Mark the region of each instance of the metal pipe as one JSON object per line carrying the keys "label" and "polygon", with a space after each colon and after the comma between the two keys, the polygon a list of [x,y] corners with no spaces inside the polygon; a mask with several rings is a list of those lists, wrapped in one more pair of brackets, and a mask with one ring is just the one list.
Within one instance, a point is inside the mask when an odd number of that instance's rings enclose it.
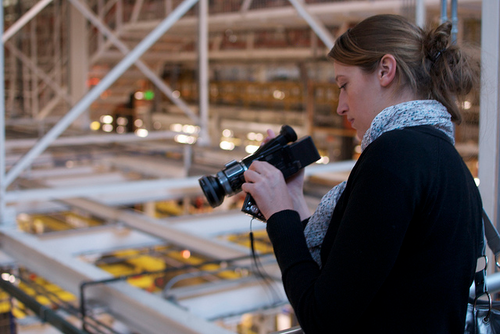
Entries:
{"label": "metal pipe", "polygon": [[[42,0],[34,6],[19,19],[10,27],[2,35],[2,42],[4,43],[7,41],[35,16],[43,9],[53,1],[51,0]],[[3,18],[2,21],[3,23]]]}
{"label": "metal pipe", "polygon": [[456,44],[457,43],[458,25],[458,7],[457,0],[452,0],[451,7],[452,31],[451,29],[452,44]]}
{"label": "metal pipe", "polygon": [[447,21],[448,21],[447,12],[447,0],[441,0],[441,17],[440,22],[443,23]]}
{"label": "metal pipe", "polygon": [[271,333],[274,334],[304,334],[304,333],[301,328],[297,326],[298,327],[294,327],[277,332]]}
{"label": "metal pipe", "polygon": [[48,322],[54,327],[66,334],[87,334],[88,332],[80,330],[74,326],[66,320],[55,311],[46,306],[39,303],[34,298],[30,296],[10,282],[0,279],[0,288],[7,292],[11,296],[23,303],[27,307],[31,310],[44,322]]}
{"label": "metal pipe", "polygon": [[3,186],[8,187],[16,177],[42,152],[49,146],[52,141],[56,138],[88,108],[93,101],[94,101],[107,89],[141,56],[181,17],[199,0],[185,0],[166,18],[142,41],[119,63],[85,96],[62,118],[60,122],[53,127],[27,154],[22,157],[18,163],[10,169]]}
{"label": "metal pipe", "polygon": [[[237,269],[242,268],[241,266],[229,266],[224,268],[220,268],[216,270],[204,270],[189,272],[182,274],[177,275],[168,281],[168,282],[162,290],[162,294],[163,298],[168,299],[172,299],[172,295],[169,295],[169,291],[173,288],[173,286],[180,282],[191,278],[207,276],[214,276],[224,272],[232,270],[233,271]],[[278,281],[277,278],[268,277],[272,280]],[[248,268],[243,267],[244,270]],[[226,262],[228,261],[223,261]]]}

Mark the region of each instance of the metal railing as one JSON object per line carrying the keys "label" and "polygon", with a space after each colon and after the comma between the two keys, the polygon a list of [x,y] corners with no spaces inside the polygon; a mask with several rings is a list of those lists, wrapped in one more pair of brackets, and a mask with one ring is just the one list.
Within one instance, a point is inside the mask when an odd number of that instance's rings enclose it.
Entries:
{"label": "metal railing", "polygon": [[299,326],[295,326],[297,327],[294,327],[277,332],[271,333],[274,334],[305,334]]}

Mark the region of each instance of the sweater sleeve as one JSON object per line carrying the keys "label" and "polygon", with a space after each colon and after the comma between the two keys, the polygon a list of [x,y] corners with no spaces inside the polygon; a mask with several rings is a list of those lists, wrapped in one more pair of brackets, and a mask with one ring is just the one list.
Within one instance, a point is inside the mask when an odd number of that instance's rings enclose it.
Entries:
{"label": "sweater sleeve", "polygon": [[411,175],[412,171],[406,172],[405,168],[411,167],[411,162],[399,156],[401,148],[391,142],[392,148],[388,150],[382,141],[366,150],[351,174],[347,187],[343,195],[345,203],[340,214],[333,212],[338,221],[334,222],[336,235],[332,239],[327,256],[323,254],[322,258],[326,260],[321,270],[309,254],[298,215],[292,211],[286,211],[275,214],[268,220],[267,229],[279,264],[286,293],[301,325],[306,333],[322,333],[331,332],[332,328],[347,330],[359,320],[359,315],[368,307],[386,279],[395,262],[414,210],[416,191],[413,176],[408,180],[405,175]]}
{"label": "sweater sleeve", "polygon": [[[317,265],[312,258],[307,247],[303,231],[303,222],[300,221],[300,216],[296,211],[288,210],[284,210],[271,216],[267,223],[267,231],[273,246],[276,257],[282,273],[285,273],[295,266],[300,265],[305,265],[311,269],[315,269],[319,271]],[[294,244],[297,247],[289,247]]]}

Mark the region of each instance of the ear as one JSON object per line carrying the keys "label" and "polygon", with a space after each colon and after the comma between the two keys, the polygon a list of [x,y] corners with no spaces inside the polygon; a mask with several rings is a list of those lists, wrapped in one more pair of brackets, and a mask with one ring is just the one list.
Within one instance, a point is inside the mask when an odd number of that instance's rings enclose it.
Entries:
{"label": "ear", "polygon": [[390,85],[394,80],[396,76],[396,61],[393,55],[389,54],[385,54],[381,59],[378,66],[378,78],[382,87],[386,87]]}

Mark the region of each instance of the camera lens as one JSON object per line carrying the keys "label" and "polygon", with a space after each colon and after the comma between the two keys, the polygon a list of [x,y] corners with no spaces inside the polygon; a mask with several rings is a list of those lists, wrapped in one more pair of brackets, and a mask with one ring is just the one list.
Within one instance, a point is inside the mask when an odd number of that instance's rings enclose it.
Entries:
{"label": "camera lens", "polygon": [[201,187],[203,192],[209,203],[214,208],[222,204],[225,195],[225,191],[216,178],[212,176],[204,176],[199,179],[199,183]]}

